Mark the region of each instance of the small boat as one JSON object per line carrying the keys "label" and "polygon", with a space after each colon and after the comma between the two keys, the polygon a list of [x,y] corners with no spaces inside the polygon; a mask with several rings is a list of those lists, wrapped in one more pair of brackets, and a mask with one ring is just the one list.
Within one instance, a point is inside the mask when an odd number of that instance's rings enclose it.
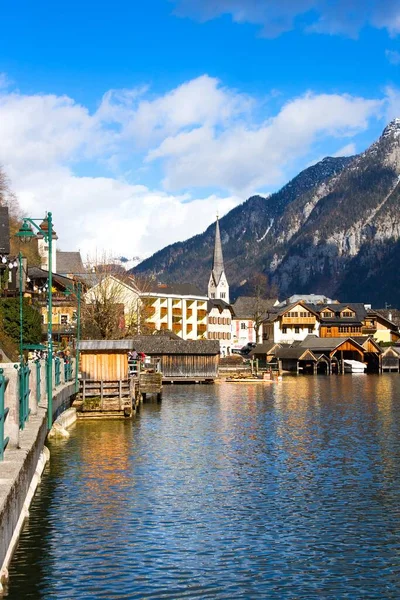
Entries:
{"label": "small boat", "polygon": [[275,383],[278,381],[282,381],[282,377],[281,376],[276,379],[267,378],[259,377],[227,377],[224,381],[231,383],[265,383],[263,384]]}
{"label": "small boat", "polygon": [[344,372],[347,373],[365,373],[366,371],[366,364],[362,362],[354,360],[345,359],[344,362]]}

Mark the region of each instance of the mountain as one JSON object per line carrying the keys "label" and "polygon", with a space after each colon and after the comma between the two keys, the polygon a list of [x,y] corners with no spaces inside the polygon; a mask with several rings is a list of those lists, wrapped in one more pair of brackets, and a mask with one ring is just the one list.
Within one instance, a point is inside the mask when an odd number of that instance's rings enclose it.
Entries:
{"label": "mountain", "polygon": [[[239,295],[257,273],[264,273],[278,288],[280,298],[296,293],[320,293],[346,301],[364,301],[383,306],[385,302],[400,306],[400,284],[397,267],[400,256],[400,119],[395,119],[384,130],[380,138],[362,154],[348,158],[327,158],[303,171],[278,192],[266,198],[254,196],[228,213],[220,222],[226,273],[234,296]],[[191,281],[206,291],[212,260],[215,227],[213,224],[202,234],[185,241],[166,247],[138,265],[133,272],[154,276],[165,282],[178,282]]]}

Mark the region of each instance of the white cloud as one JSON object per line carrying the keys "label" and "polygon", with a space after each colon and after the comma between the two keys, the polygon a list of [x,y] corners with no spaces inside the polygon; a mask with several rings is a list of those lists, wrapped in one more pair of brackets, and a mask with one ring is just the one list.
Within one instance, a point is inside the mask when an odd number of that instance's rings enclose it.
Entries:
{"label": "white cloud", "polygon": [[198,128],[188,132],[184,131],[173,137],[166,138],[159,147],[149,152],[147,160],[166,159],[164,186],[170,190],[194,186],[210,185],[227,188],[237,194],[248,195],[263,187],[280,183],[287,168],[301,157],[306,157],[315,141],[323,137],[346,138],[352,136],[368,127],[369,119],[381,111],[383,104],[382,100],[372,100],[346,95],[307,93],[303,96],[288,102],[275,117],[271,118],[257,126],[253,123],[240,123],[220,133],[209,127]]}
{"label": "white cloud", "polygon": [[[367,128],[371,118],[394,109],[398,96],[396,90],[387,90],[387,99],[368,99],[336,94],[306,94],[285,103],[277,114],[269,114],[267,104],[238,91],[223,86],[219,80],[204,75],[155,97],[147,87],[107,92],[95,112],[67,97],[46,94],[26,95],[4,89],[0,92],[0,163],[4,165],[27,216],[39,217],[47,210],[52,210],[60,246],[65,249],[80,248],[84,254],[108,249],[117,255],[148,255],[170,243],[187,238],[204,230],[215,218],[216,211],[223,215],[253,192],[276,188],[285,182],[300,159],[305,165],[316,144],[321,149],[325,140],[334,139],[351,146],[353,135]],[[132,172],[131,177],[116,177],[115,172]],[[138,185],[140,173],[146,179],[146,185]],[[262,120],[254,117],[264,110]]]}
{"label": "white cloud", "polygon": [[392,35],[397,35],[400,31],[400,0],[337,0],[333,2],[329,0],[170,0],[176,4],[176,15],[187,16],[202,20],[209,20],[224,14],[230,14],[235,22],[240,23],[246,22],[263,26],[262,33],[268,37],[274,37],[294,28],[297,18],[304,29],[321,33],[350,35],[355,36],[361,28],[367,25],[385,29]]}

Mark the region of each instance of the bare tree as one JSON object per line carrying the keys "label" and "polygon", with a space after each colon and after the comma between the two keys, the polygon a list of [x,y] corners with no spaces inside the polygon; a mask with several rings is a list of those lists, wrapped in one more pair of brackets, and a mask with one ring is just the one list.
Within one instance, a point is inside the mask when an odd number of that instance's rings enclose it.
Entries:
{"label": "bare tree", "polygon": [[257,343],[262,342],[262,324],[268,316],[271,305],[271,299],[275,299],[277,296],[277,288],[269,283],[268,277],[266,275],[259,273],[254,276],[251,281],[250,284],[252,292],[252,300],[251,315],[254,325],[254,329]]}
{"label": "bare tree", "polygon": [[84,337],[94,339],[118,339],[134,335],[154,332],[147,324],[147,319],[151,312],[151,302],[146,298],[141,298],[141,293],[148,291],[148,280],[142,279],[136,279],[119,265],[106,257],[99,262],[89,261],[89,271],[85,281],[87,289],[84,295],[84,301],[82,305],[82,333]]}

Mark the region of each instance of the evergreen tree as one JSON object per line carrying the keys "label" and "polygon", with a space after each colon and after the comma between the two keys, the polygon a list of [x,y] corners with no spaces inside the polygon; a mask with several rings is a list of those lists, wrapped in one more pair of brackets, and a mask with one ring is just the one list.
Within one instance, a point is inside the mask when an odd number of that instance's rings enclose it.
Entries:
{"label": "evergreen tree", "polygon": [[[7,298],[1,299],[0,306],[0,314],[2,322],[2,327],[5,333],[18,345],[20,338],[20,306],[18,298]],[[40,343],[42,335],[42,328],[41,315],[32,305],[28,303],[27,299],[23,299],[23,344],[36,344]]]}

